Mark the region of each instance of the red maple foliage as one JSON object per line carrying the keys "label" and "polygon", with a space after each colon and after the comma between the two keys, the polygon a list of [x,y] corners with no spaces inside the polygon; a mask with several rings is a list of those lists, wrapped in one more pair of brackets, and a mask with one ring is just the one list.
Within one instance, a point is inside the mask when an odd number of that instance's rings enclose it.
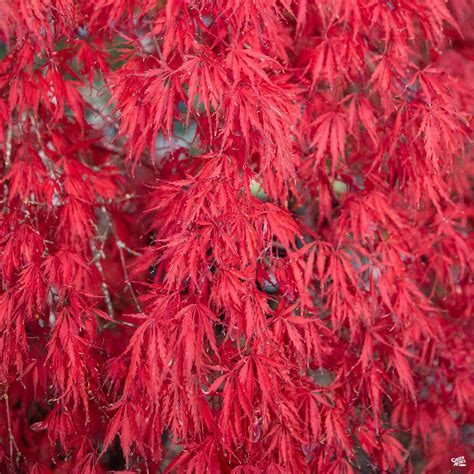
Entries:
{"label": "red maple foliage", "polygon": [[452,457],[465,456],[472,464],[473,408],[473,152],[471,143],[474,106],[474,6],[470,0],[226,0],[0,0],[0,149],[1,165],[0,270],[0,472],[94,472],[261,473],[449,472]]}

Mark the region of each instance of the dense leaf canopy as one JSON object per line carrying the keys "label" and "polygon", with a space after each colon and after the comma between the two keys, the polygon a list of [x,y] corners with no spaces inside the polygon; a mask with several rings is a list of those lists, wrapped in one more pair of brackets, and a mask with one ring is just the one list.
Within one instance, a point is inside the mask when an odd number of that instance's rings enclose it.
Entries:
{"label": "dense leaf canopy", "polygon": [[95,472],[262,473],[449,472],[452,457],[469,456],[473,421],[473,209],[472,114],[474,110],[474,5],[468,0],[135,0],[0,0],[0,283],[0,472]]}

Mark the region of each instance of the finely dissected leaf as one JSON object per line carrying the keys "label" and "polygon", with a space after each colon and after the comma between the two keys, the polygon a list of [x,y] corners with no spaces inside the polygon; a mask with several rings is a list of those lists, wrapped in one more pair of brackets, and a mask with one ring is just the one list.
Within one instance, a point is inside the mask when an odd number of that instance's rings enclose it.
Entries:
{"label": "finely dissected leaf", "polygon": [[451,472],[453,456],[464,456],[469,470],[469,432],[472,422],[473,220],[472,184],[473,40],[474,7],[468,0],[315,1],[303,0],[0,0],[0,471],[43,473],[162,472],[199,474],[405,472]]}

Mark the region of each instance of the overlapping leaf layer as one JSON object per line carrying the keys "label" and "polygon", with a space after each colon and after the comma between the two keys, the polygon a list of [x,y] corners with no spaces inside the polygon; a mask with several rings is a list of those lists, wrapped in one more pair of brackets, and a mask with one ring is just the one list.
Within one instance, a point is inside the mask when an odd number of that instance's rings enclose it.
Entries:
{"label": "overlapping leaf layer", "polygon": [[473,284],[472,113],[474,109],[474,7],[469,0],[229,0],[0,0],[0,155],[1,159],[0,276],[0,463],[3,472],[94,472],[261,473],[449,472],[452,456],[469,455],[473,419],[472,342]]}

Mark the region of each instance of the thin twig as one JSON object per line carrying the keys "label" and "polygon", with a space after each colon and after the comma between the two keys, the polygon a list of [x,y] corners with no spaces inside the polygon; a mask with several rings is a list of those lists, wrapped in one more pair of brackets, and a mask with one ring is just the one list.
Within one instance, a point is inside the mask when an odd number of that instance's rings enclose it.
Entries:
{"label": "thin twig", "polygon": [[124,245],[122,241],[116,238],[117,249],[118,247],[121,262],[122,268],[127,286],[131,295],[136,308],[139,313],[144,313],[139,303],[132,285],[129,279],[128,271],[127,271],[125,259],[123,251]]}
{"label": "thin twig", "polygon": [[[12,129],[10,125],[7,126],[5,141],[5,153],[4,157],[5,165],[4,175],[6,176],[9,171],[11,167],[11,156],[12,146],[11,142],[12,138]],[[6,212],[8,210],[7,206],[7,202],[9,190],[8,180],[5,180],[3,192],[3,212]]]}
{"label": "thin twig", "polygon": [[90,247],[93,255],[93,260],[96,267],[102,279],[101,283],[101,287],[107,309],[107,312],[110,317],[115,320],[115,314],[109,289],[107,284],[103,267],[101,261],[103,257],[103,252],[97,249],[95,243],[91,239],[90,243]]}
{"label": "thin twig", "polygon": [[39,147],[38,154],[43,164],[51,179],[56,182],[61,193],[63,193],[63,186],[56,174],[54,163],[50,160],[47,154],[46,148],[41,137],[40,132],[33,114],[31,114],[30,117],[34,132],[37,138]]}
{"label": "thin twig", "polygon": [[414,439],[412,438],[408,447],[404,455],[403,460],[399,467],[397,468],[396,473],[397,474],[401,474],[414,448]]}
{"label": "thin twig", "polygon": [[95,113],[98,116],[103,120],[108,123],[114,128],[118,131],[119,128],[116,121],[111,117],[107,115],[94,104],[89,102],[87,102],[89,106]]}
{"label": "thin twig", "polygon": [[5,402],[7,422],[7,426],[9,441],[9,447],[10,459],[12,463],[13,461],[13,455],[14,449],[17,451],[18,455],[21,455],[20,451],[16,443],[13,433],[9,406],[9,399],[8,394],[6,391],[3,396]]}
{"label": "thin twig", "polygon": [[[103,249],[111,224],[110,220],[106,214],[103,215],[107,226],[103,235],[97,235],[97,239],[102,242],[100,250],[96,245],[94,241],[90,241],[90,246],[93,257],[91,263],[94,263],[101,277],[101,287],[107,309],[108,316],[114,321],[104,325],[104,329],[115,324],[131,327],[137,327],[134,324],[122,321],[116,319],[115,312],[109,288],[107,284],[105,274],[101,260],[105,258]],[[103,212],[103,207],[101,209]]]}
{"label": "thin twig", "polygon": [[5,147],[5,169],[7,172],[10,168],[11,164],[11,155],[12,147],[11,143],[12,137],[12,129],[10,125],[8,125],[7,128],[6,132]]}
{"label": "thin twig", "polygon": [[132,250],[128,248],[125,244],[119,237],[116,231],[115,227],[105,206],[102,206],[101,209],[110,229],[111,229],[113,235],[118,249],[123,273],[125,278],[127,288],[130,293],[136,309],[139,313],[143,313],[143,311],[135,293],[133,286],[130,281],[125,259],[124,252],[124,248],[132,253],[137,253]]}
{"label": "thin twig", "polygon": [[152,40],[154,44],[156,51],[161,62],[162,60],[163,62],[163,55],[159,44],[155,35],[152,35]]}
{"label": "thin twig", "polygon": [[127,246],[124,242],[119,240],[117,243],[117,245],[119,245],[125,250],[132,255],[138,257],[142,255],[141,253],[134,250]]}
{"label": "thin twig", "polygon": [[[57,290],[55,287],[51,286],[48,293],[49,294],[50,304],[50,315],[49,322],[51,327],[53,327],[56,323],[58,315],[55,299],[57,295]],[[51,314],[54,318],[54,322],[51,322]]]}
{"label": "thin twig", "polygon": [[[101,276],[101,287],[104,298],[106,305],[108,314],[113,321],[104,325],[104,329],[110,325],[116,324],[125,326],[130,327],[136,327],[135,324],[124,321],[116,320],[115,313],[109,288],[106,282],[105,273],[101,261],[104,257],[103,249],[97,249],[95,242],[91,241],[90,245],[93,255],[93,261]],[[100,236],[99,238],[106,239],[106,233],[104,236]]]}

